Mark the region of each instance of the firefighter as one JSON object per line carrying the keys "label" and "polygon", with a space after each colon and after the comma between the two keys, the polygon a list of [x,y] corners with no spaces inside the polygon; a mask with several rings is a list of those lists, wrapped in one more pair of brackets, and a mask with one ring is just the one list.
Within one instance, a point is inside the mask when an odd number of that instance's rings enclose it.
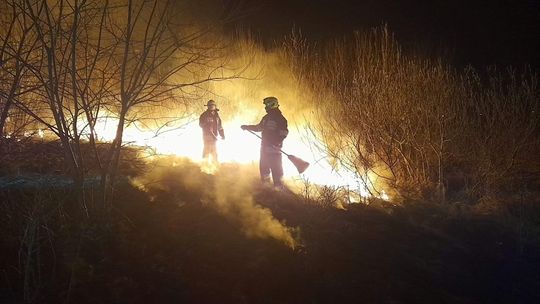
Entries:
{"label": "firefighter", "polygon": [[280,110],[277,97],[266,97],[263,101],[267,113],[257,125],[242,125],[241,129],[257,132],[262,132],[262,136],[260,155],[260,161],[259,165],[261,180],[264,182],[270,182],[270,174],[272,175],[273,183],[276,188],[283,188],[283,184],[282,180],[283,176],[282,157],[280,150],[283,145],[283,141],[288,135],[287,121]]}
{"label": "firefighter", "polygon": [[200,115],[199,121],[199,125],[202,129],[204,146],[203,151],[203,159],[211,163],[218,163],[218,158],[216,144],[219,135],[223,141],[225,139],[224,128],[223,130],[221,118],[220,118],[218,113],[219,109],[218,109],[214,100],[209,100],[206,105],[208,109]]}

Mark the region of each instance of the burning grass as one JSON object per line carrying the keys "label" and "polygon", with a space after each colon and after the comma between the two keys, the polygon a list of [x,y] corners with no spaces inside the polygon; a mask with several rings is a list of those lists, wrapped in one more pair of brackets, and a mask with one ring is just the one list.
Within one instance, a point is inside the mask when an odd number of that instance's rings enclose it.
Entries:
{"label": "burning grass", "polygon": [[[223,163],[251,164],[257,162],[259,154],[259,140],[241,130],[238,126],[258,122],[264,113],[260,101],[264,96],[275,95],[279,97],[282,110],[289,122],[290,133],[284,144],[285,150],[303,158],[313,165],[301,176],[294,167],[285,159],[285,175],[301,190],[305,181],[329,188],[338,188],[352,193],[353,201],[361,201],[374,197],[399,202],[405,197],[447,202],[466,201],[471,204],[523,190],[522,185],[538,190],[540,140],[538,134],[540,119],[538,81],[533,71],[509,69],[503,72],[493,69],[484,73],[470,69],[458,70],[444,63],[444,59],[426,58],[405,52],[386,27],[356,34],[349,39],[319,46],[311,45],[300,36],[294,34],[276,49],[262,49],[252,37],[240,35],[231,40],[229,63],[236,67],[243,66],[244,78],[202,84],[193,91],[179,93],[171,99],[163,100],[159,107],[141,105],[132,109],[123,130],[122,139],[124,146],[138,146],[147,148],[149,158],[159,155],[174,155],[188,158],[197,163],[201,163],[202,139],[197,120],[205,98],[217,99],[227,139],[218,143],[219,160]],[[114,142],[120,117],[111,107],[100,111],[93,124],[95,138],[107,142]],[[76,128],[88,133],[87,122],[81,117]],[[203,166],[208,173],[215,173],[216,167],[211,164]],[[83,155],[81,161],[89,157],[89,171],[93,165],[92,155]],[[82,133],[81,142],[88,139]],[[103,162],[111,158],[99,158]]]}
{"label": "burning grass", "polygon": [[[5,82],[2,112],[13,117],[4,131],[13,132],[0,143],[0,173],[11,181],[0,187],[0,237],[3,241],[1,268],[9,301],[40,302],[169,302],[182,300],[201,303],[292,302],[452,302],[457,303],[538,302],[538,203],[540,163],[540,102],[537,76],[533,71],[456,70],[439,59],[405,53],[386,27],[357,33],[352,38],[316,46],[295,34],[273,49],[264,49],[250,36],[229,38],[230,47],[219,37],[199,32],[201,40],[178,46],[183,31],[169,31],[171,18],[156,17],[149,1],[134,1],[141,9],[134,22],[121,22],[123,6],[103,7],[101,1],[84,2],[93,9],[76,6],[52,11],[59,17],[44,23],[40,14],[27,14],[23,9],[40,9],[37,3],[16,6],[6,12],[16,26],[23,26],[40,43],[31,45],[16,35],[5,40],[10,49],[20,44],[28,58],[11,54],[0,72]],[[255,165],[259,156],[259,140],[239,129],[242,124],[258,123],[264,114],[260,100],[268,95],[278,96],[290,130],[283,149],[312,163],[302,175],[284,158],[286,180],[293,191],[284,193],[259,185]],[[227,140],[218,142],[219,165],[201,163],[202,140],[197,118],[207,97],[218,100]],[[32,22],[63,30],[72,29],[71,18],[81,19],[80,33],[51,36],[59,44],[44,56],[43,47],[52,42]],[[89,33],[92,29],[107,32],[104,48]],[[86,187],[85,179],[93,179],[100,174],[103,188]],[[104,201],[91,212],[80,212],[99,196]],[[141,37],[145,25],[163,41]],[[12,66],[31,68],[32,72],[13,73]],[[165,17],[172,12],[154,2]],[[49,74],[49,66],[58,66],[60,73]],[[41,139],[46,126],[52,138]],[[34,133],[41,138],[14,137]],[[89,12],[104,14],[98,19]]]}

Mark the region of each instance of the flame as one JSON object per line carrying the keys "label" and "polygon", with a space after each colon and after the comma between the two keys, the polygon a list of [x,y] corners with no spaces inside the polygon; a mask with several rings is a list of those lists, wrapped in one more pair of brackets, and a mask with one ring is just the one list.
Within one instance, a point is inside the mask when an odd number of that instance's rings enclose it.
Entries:
{"label": "flame", "polygon": [[[234,117],[223,122],[226,139],[217,141],[218,162],[202,159],[203,142],[202,137],[202,131],[198,124],[198,117],[193,116],[180,123],[181,127],[160,128],[160,134],[153,130],[145,129],[132,124],[126,127],[124,134],[124,142],[133,145],[146,147],[149,159],[161,155],[186,157],[199,164],[202,172],[209,174],[215,174],[219,168],[220,163],[235,163],[257,165],[259,160],[260,140],[248,132],[241,129],[241,125],[253,121],[253,117],[239,114]],[[305,142],[313,141],[316,139],[292,130],[284,143],[284,150],[310,162],[311,166],[300,176],[294,166],[284,157],[283,162],[285,182],[293,188],[297,188],[306,181],[313,184],[337,187],[344,187],[352,193],[349,197],[349,202],[360,202],[369,197],[374,196],[384,200],[391,200],[390,196],[384,191],[374,194],[369,188],[355,173],[345,169],[335,170],[322,152],[312,151]],[[115,136],[118,119],[111,115],[106,115],[97,120],[96,131],[99,139],[105,141],[112,141]]]}

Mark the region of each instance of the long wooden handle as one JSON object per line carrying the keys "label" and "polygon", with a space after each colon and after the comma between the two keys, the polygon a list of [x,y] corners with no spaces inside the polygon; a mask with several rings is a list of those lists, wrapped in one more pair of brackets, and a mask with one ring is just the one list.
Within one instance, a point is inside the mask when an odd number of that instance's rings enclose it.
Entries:
{"label": "long wooden handle", "polygon": [[[272,146],[272,147],[279,150],[280,152],[289,157],[290,155],[282,150],[282,149],[277,147],[273,145]],[[254,132],[250,130],[246,129],[247,131],[256,136],[260,139],[262,140],[262,137]]]}

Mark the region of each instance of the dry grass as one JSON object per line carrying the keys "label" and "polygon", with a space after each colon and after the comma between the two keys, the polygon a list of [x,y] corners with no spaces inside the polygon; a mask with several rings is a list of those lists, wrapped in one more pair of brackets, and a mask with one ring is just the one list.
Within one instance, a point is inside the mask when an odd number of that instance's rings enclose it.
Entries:
{"label": "dry grass", "polygon": [[328,155],[341,164],[363,176],[367,173],[377,176],[387,185],[405,195],[416,197],[428,197],[443,201],[454,194],[475,200],[522,184],[524,179],[538,178],[538,156],[540,152],[540,92],[536,75],[528,69],[520,72],[514,69],[499,70],[495,69],[479,72],[469,68],[463,71],[457,71],[438,59],[429,59],[405,53],[385,26],[365,33],[358,33],[352,38],[316,48],[297,35],[292,35],[285,45],[283,56],[290,61],[299,81],[307,88],[305,97],[317,105],[316,121],[310,129],[321,137]]}

